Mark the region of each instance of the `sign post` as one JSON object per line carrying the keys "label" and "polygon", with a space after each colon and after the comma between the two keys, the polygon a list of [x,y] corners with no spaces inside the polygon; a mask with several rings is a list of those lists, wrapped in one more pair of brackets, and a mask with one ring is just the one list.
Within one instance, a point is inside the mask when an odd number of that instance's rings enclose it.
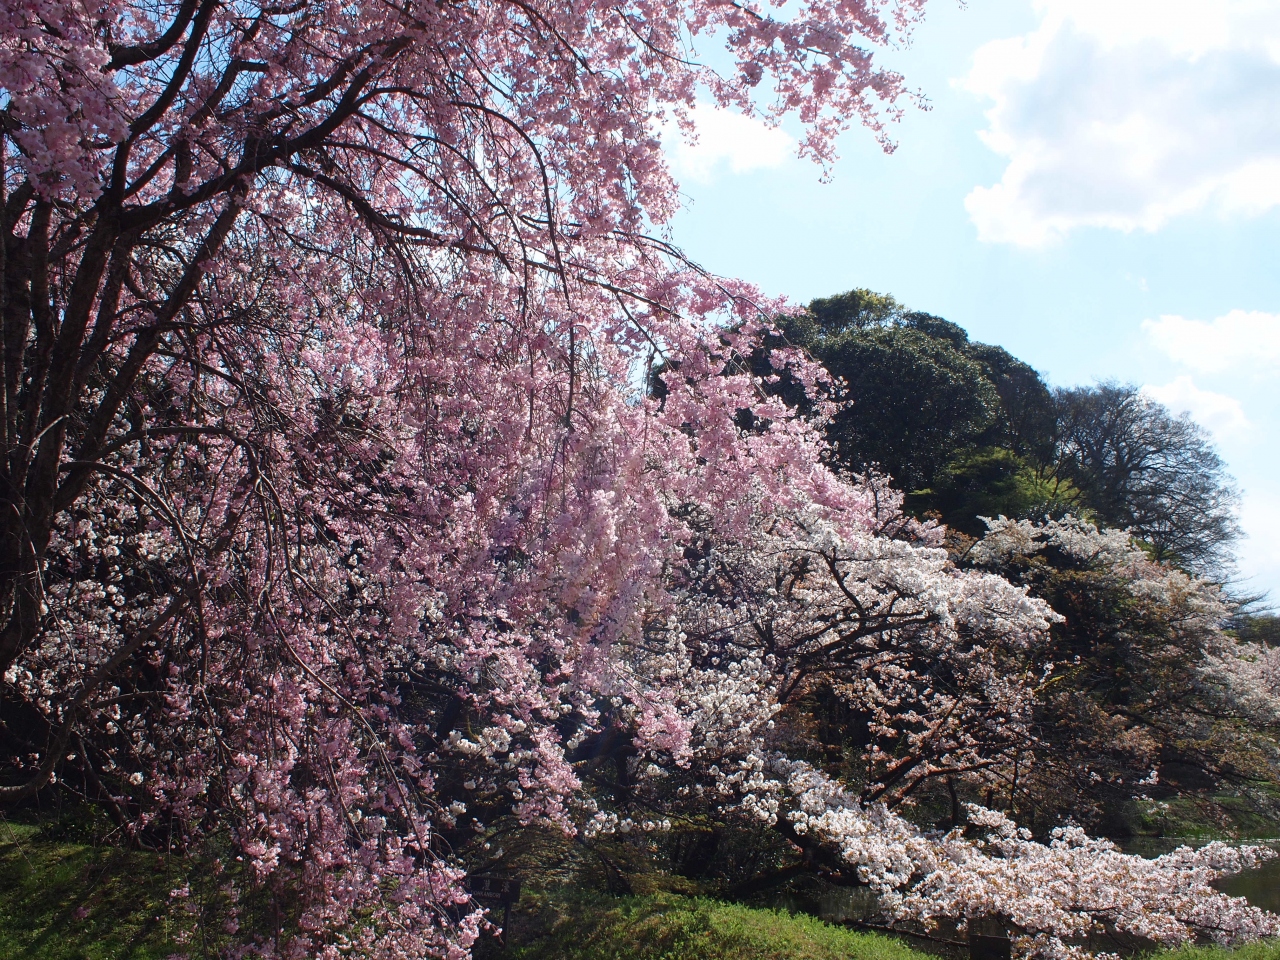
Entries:
{"label": "sign post", "polygon": [[520,882],[518,878],[487,876],[468,876],[464,882],[473,899],[487,907],[501,906],[503,910],[502,933],[498,942],[505,948],[508,943],[507,933],[510,922],[511,906],[519,900]]}

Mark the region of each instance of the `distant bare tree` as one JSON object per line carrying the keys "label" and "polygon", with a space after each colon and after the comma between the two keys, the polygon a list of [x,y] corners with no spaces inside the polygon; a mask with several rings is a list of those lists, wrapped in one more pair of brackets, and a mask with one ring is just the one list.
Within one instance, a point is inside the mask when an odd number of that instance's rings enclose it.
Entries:
{"label": "distant bare tree", "polygon": [[1129,528],[1151,546],[1157,560],[1173,561],[1202,574],[1221,576],[1229,565],[1230,546],[1241,536],[1234,513],[1240,496],[1205,431],[1186,415],[1175,416],[1161,404],[1142,394],[1136,386],[1107,382],[1095,386],[1060,390],[1055,393],[1059,408],[1059,467],[1080,489],[1102,524]]}

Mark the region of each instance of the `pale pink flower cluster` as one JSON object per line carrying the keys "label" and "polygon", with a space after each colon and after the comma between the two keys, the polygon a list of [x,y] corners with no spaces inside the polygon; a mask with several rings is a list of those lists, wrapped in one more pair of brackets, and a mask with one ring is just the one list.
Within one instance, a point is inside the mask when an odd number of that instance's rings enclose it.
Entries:
{"label": "pale pink flower cluster", "polygon": [[744,736],[759,729],[759,722],[818,687],[828,686],[870,718],[871,731],[896,737],[895,757],[884,756],[873,740],[866,759],[873,778],[864,799],[893,795],[900,799],[934,776],[953,774],[963,777],[992,763],[1023,738],[1034,695],[1025,655],[1057,617],[1046,605],[1001,578],[978,571],[958,571],[935,541],[937,530],[908,523],[897,514],[899,500],[878,487],[875,479],[853,489],[875,507],[862,515],[829,516],[818,506],[761,518],[753,533],[704,540],[705,551],[680,582],[678,621],[683,642],[694,658],[737,680],[750,675],[757,697],[766,691],[777,705],[768,711],[756,706],[736,729]]}
{"label": "pale pink flower cluster", "polygon": [[1209,684],[1221,690],[1224,710],[1240,713],[1250,721],[1259,725],[1274,727],[1280,724],[1280,648],[1264,644],[1241,642],[1224,638],[1210,648],[1201,667],[1201,674]]}
{"label": "pale pink flower cluster", "polygon": [[1253,867],[1276,854],[1266,848],[1211,843],[1194,850],[1186,846],[1151,860],[1119,852],[1111,842],[1090,838],[1077,827],[1057,828],[1048,844],[1038,843],[1001,813],[970,805],[968,830],[928,835],[883,807],[862,805],[837,784],[803,764],[780,759],[771,768],[783,780],[795,806],[786,815],[799,833],[818,835],[837,846],[861,879],[881,893],[882,908],[897,919],[931,927],[942,917],[963,922],[997,916],[1012,926],[1019,952],[1040,958],[1085,955],[1088,938],[1118,932],[1165,944],[1178,944],[1203,933],[1223,942],[1280,936],[1280,918],[1212,888],[1212,880]]}
{"label": "pale pink flower cluster", "polygon": [[[860,527],[837,524],[818,508],[763,517],[754,534],[723,541],[708,537],[679,593],[678,620],[680,646],[719,671],[733,688],[749,677],[750,696],[715,700],[749,712],[736,723],[728,711],[705,714],[734,735],[727,740],[696,730],[703,780],[682,793],[766,823],[784,824],[797,842],[830,846],[861,882],[879,891],[883,908],[898,922],[921,925],[999,916],[1014,926],[1020,952],[1041,957],[1084,956],[1092,942],[1117,933],[1170,944],[1205,935],[1226,942],[1278,935],[1280,919],[1210,886],[1217,877],[1254,867],[1273,853],[1263,848],[1211,844],[1194,851],[1186,847],[1152,861],[1126,854],[1072,826],[1055,829],[1050,843],[1038,843],[1001,813],[970,806],[967,830],[925,832],[877,800],[894,792],[877,782],[856,793],[813,767],[777,752],[771,716],[810,682],[832,683],[856,707],[873,715],[873,727],[896,735],[897,755],[869,768],[892,776],[897,758],[909,758],[911,779],[979,770],[1000,755],[1001,744],[1031,742],[1026,724],[1036,679],[1009,669],[1042,638],[1057,614],[998,577],[955,570],[930,542],[931,530],[894,525],[896,502],[888,496],[886,511],[864,514]],[[1087,562],[1115,569],[1132,591],[1170,606],[1177,628],[1230,645],[1234,661],[1213,654],[1201,669],[1224,686],[1223,708],[1266,710],[1272,661],[1218,631],[1225,608],[1215,587],[1148,560],[1127,538],[1069,519],[1055,523],[993,522],[993,534],[977,546],[994,562],[1013,553],[1027,557],[1051,545]],[[934,689],[934,672],[946,671],[947,692]]]}
{"label": "pale pink flower cluster", "polygon": [[1029,557],[1051,546],[1078,560],[1112,565],[1139,562],[1145,557],[1134,543],[1128,531],[1110,528],[1101,530],[1094,524],[1073,516],[1039,522],[1025,519],[1010,519],[1003,516],[994,519],[983,517],[988,529],[988,533],[969,550],[968,558],[977,565],[997,566],[1011,557]]}
{"label": "pale pink flower cluster", "polygon": [[1217,698],[1222,720],[1243,717],[1261,727],[1271,727],[1280,722],[1280,651],[1271,646],[1239,641],[1224,630],[1230,610],[1219,585],[1190,575],[1169,565],[1152,562],[1124,530],[1103,530],[1074,516],[1038,523],[1001,517],[987,521],[989,532],[969,550],[968,559],[981,566],[996,567],[1012,557],[1028,557],[1054,546],[1075,559],[1112,572],[1134,596],[1159,605],[1172,632],[1172,648],[1192,651],[1198,677]]}

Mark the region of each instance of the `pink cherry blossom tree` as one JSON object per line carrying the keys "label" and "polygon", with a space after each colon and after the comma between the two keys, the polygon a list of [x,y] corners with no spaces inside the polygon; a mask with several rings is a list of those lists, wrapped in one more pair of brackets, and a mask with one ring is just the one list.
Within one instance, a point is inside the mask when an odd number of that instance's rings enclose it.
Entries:
{"label": "pink cherry blossom tree", "polygon": [[[942,714],[992,728],[1018,722],[1018,684],[983,665],[982,649],[1033,643],[1050,613],[996,576],[955,571],[924,529],[906,529],[880,486],[837,478],[820,465],[818,436],[736,365],[762,327],[755,291],[696,271],[663,233],[677,196],[653,130],[666,115],[686,124],[697,96],[771,120],[797,113],[808,131],[801,150],[824,164],[841,129],[857,120],[882,137],[906,90],[866,52],[909,29],[922,3],[815,0],[775,8],[715,0],[574,4],[492,0],[340,4],[211,0],[16,0],[0,10],[0,290],[4,375],[0,398],[0,692],[4,723],[2,800],[15,804],[58,785],[103,804],[139,844],[165,840],[206,859],[226,898],[225,936],[263,957],[464,957],[485,921],[464,890],[457,842],[493,812],[570,831],[609,829],[614,815],[581,782],[582,755],[603,738],[622,737],[653,781],[717,767],[713,801],[817,839],[876,882],[963,914],[954,884],[921,885],[943,856],[956,877],[991,875],[990,857],[969,840],[932,838],[790,761],[770,742],[766,720],[821,666],[825,650],[893,677],[876,709],[917,711],[924,769],[975,763],[999,739],[932,722]],[[759,648],[716,596],[699,543],[710,538],[748,585],[750,603],[770,603],[769,576],[782,583],[777,651]],[[1223,898],[1166,933],[1214,926],[1251,936],[1273,922]],[[947,700],[912,673],[931,648],[972,672],[972,687]],[[1033,845],[1005,857],[1020,886],[999,886],[1010,904],[1043,854]],[[1082,922],[1065,906],[1040,931],[1059,946]],[[271,922],[238,923],[255,896],[272,900]],[[1173,868],[1152,874],[1160,892],[1191,889]],[[1144,893],[1134,909],[1161,918],[1173,907]],[[723,71],[700,60],[709,45],[729,48]],[[897,636],[912,642],[913,667],[897,663]],[[814,373],[801,357],[778,357],[803,379]],[[645,386],[661,370],[661,399]]]}

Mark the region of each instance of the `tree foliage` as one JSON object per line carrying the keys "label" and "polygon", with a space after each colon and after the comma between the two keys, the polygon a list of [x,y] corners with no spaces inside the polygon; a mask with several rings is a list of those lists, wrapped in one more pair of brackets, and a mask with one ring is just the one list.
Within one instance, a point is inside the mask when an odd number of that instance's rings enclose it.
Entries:
{"label": "tree foliage", "polygon": [[1272,646],[1280,646],[1280,617],[1273,614],[1246,614],[1238,618],[1234,624],[1236,632],[1240,639],[1248,642],[1264,644]]}
{"label": "tree foliage", "polygon": [[1106,531],[1072,518],[1038,524],[1001,518],[990,522],[990,532],[967,549],[966,561],[1001,574],[1047,602],[1059,616],[1036,655],[1040,679],[1024,776],[1009,785],[1009,806],[1026,821],[1055,822],[1070,815],[1125,832],[1124,813],[1135,802],[1148,811],[1180,796],[1200,797],[1208,807],[1218,795],[1234,791],[1265,816],[1275,817],[1275,800],[1266,787],[1280,780],[1276,757],[1280,734],[1274,683],[1262,680],[1271,701],[1247,701],[1237,696],[1242,672],[1277,670],[1275,653],[1248,640],[1240,644],[1224,630],[1231,607],[1219,587],[1153,560],[1123,531]]}
{"label": "tree foliage", "polygon": [[1206,432],[1185,415],[1177,417],[1132,386],[1105,383],[1095,387],[1058,391],[1060,468],[1082,491],[1086,501],[1099,520],[1111,526],[1131,529],[1151,548],[1156,559],[1178,561],[1192,569],[1217,572],[1240,534],[1234,514],[1239,498]]}
{"label": "tree foliage", "polygon": [[[831,374],[843,404],[825,429],[835,463],[854,472],[883,471],[909,493],[908,506],[916,512],[935,511],[947,524],[978,536],[982,531],[979,515],[1022,515],[1061,503],[1076,493],[1044,467],[1054,460],[1057,412],[1053,395],[1034,370],[999,347],[972,342],[961,327],[929,314],[909,311],[891,297],[861,289],[811,302],[805,311],[781,319],[781,340],[802,347]],[[776,389],[791,402],[803,401],[783,380]]]}
{"label": "tree foliage", "polygon": [[[844,403],[825,428],[835,462],[853,472],[881,469],[910,494],[907,505],[918,514],[933,510],[951,526],[976,537],[984,533],[980,517],[1083,513],[1110,527],[1129,528],[1149,545],[1157,559],[1173,561],[1198,572],[1221,575],[1229,569],[1230,551],[1240,532],[1233,516],[1239,497],[1206,433],[1186,416],[1176,417],[1135,387],[1112,383],[1051,391],[1035,370],[997,346],[972,342],[960,327],[940,318],[906,309],[891,297],[861,289],[811,302],[807,309],[780,321],[781,340],[805,349],[832,375]],[[775,389],[792,403],[803,403],[800,391],[782,381]],[[763,373],[761,357],[753,367]]]}
{"label": "tree foliage", "polygon": [[958,327],[928,315],[907,313],[893,299],[858,290],[838,297],[814,301],[806,315],[783,322],[782,331],[790,341],[809,350],[841,383],[846,404],[832,420],[826,433],[842,463],[856,470],[881,469],[906,491],[928,486],[953,451],[972,447],[995,423],[999,397],[984,374],[983,366],[965,354],[967,336]]}

